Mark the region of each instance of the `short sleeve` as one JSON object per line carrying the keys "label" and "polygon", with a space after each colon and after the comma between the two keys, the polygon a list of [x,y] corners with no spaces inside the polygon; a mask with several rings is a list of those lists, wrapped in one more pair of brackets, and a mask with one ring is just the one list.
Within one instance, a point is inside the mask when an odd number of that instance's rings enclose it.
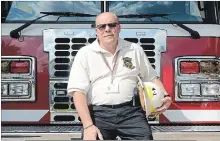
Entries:
{"label": "short sleeve", "polygon": [[142,80],[142,81],[147,82],[148,82],[158,77],[157,73],[150,63],[149,60],[142,47],[139,48],[140,54],[140,76]]}
{"label": "short sleeve", "polygon": [[68,82],[67,91],[68,95],[72,96],[72,92],[77,91],[81,92],[85,94],[88,92],[90,85],[87,63],[85,52],[80,49],[76,55],[72,64],[71,68]]}

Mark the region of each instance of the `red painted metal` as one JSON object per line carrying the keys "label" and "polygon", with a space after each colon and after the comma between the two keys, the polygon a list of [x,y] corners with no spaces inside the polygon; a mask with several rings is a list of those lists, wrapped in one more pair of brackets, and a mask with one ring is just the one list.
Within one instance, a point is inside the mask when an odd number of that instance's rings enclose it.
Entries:
{"label": "red painted metal", "polygon": [[[162,52],[161,65],[161,71],[162,81],[166,89],[171,96],[172,100],[173,101],[174,101],[175,95],[174,87],[175,83],[174,76],[175,71],[174,64],[174,60],[176,57],[187,56],[220,56],[220,38],[216,38],[202,37],[203,38],[197,40],[191,39],[187,37],[169,37],[167,41],[167,51],[163,53]],[[220,102],[173,102],[169,109],[173,109],[178,110],[178,109],[185,110],[206,110],[210,109],[215,110],[220,109]]]}
{"label": "red painted metal", "polygon": [[[49,112],[49,79],[48,64],[49,66],[48,57],[48,53],[44,52],[43,49],[43,41],[42,37],[24,37],[24,41],[20,43],[17,39],[13,39],[11,38],[6,36],[2,36],[2,40],[1,55],[4,56],[14,56],[18,55],[31,56],[35,57],[37,62],[36,63],[36,101],[34,102],[2,102],[2,109],[7,110],[36,110],[48,110]],[[48,124],[50,120],[50,116],[45,116],[43,122]]]}
{"label": "red painted metal", "polygon": [[[3,56],[24,55],[31,56],[35,57],[37,61],[36,64],[37,71],[36,72],[36,88],[37,86],[36,96],[37,98],[35,102],[2,102],[2,109],[7,110],[11,109],[16,110],[16,109],[23,110],[38,109],[45,110],[49,110],[49,74],[48,69],[49,71],[48,64],[49,66],[48,57],[48,53],[43,51],[43,41],[42,37],[25,37],[23,42],[19,42],[17,39],[13,39],[9,37],[3,36],[2,39],[2,45],[1,52]],[[195,40],[188,37],[168,37],[167,44],[167,52],[162,53],[161,64],[161,75],[162,81],[165,87],[173,100],[174,101],[174,75],[175,71],[174,64],[174,58],[182,56],[204,56],[208,55],[215,56],[220,56],[220,38],[210,38],[202,37],[201,39]],[[220,102],[177,102],[173,102],[169,109],[170,110],[203,110],[211,109],[214,110],[220,109]],[[49,124],[50,118],[49,112],[40,120],[39,124]],[[161,115],[160,123],[169,123],[169,120],[165,117]]]}

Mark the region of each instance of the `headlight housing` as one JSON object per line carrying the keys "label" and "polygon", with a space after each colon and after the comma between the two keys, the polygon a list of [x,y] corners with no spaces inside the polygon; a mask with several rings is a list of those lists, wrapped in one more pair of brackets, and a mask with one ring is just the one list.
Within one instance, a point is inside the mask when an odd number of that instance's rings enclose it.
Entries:
{"label": "headlight housing", "polygon": [[8,84],[1,84],[1,96],[7,96],[8,94]]}
{"label": "headlight housing", "polygon": [[9,86],[9,95],[12,96],[16,96],[21,95],[19,96],[24,96],[29,94],[29,87],[28,83],[21,84],[17,83],[19,84],[13,83],[12,82]]}
{"label": "headlight housing", "polygon": [[211,95],[220,95],[220,84],[201,84],[202,91],[202,95],[208,95],[206,96]]}
{"label": "headlight housing", "polygon": [[200,85],[198,84],[181,84],[181,95],[185,96],[189,96],[192,95],[190,96],[200,95]]}

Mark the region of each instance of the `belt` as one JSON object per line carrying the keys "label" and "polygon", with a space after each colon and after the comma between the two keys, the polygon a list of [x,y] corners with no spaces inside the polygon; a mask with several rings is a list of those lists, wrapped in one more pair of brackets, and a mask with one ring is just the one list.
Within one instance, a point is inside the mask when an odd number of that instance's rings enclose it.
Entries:
{"label": "belt", "polygon": [[125,106],[133,106],[133,102],[131,99],[131,101],[119,104],[113,105],[97,105],[103,107],[115,108],[119,108]]}

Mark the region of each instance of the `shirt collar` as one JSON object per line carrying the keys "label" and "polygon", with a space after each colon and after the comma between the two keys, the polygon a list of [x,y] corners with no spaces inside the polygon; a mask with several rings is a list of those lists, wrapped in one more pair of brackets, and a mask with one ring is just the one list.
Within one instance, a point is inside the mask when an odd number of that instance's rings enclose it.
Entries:
{"label": "shirt collar", "polygon": [[[96,39],[92,44],[92,50],[96,52],[104,52],[102,51],[106,52],[108,51],[106,51],[102,48],[101,48],[99,44],[98,39]],[[124,47],[122,43],[122,39],[120,38],[118,38],[118,46],[117,44],[116,52],[120,50]]]}

